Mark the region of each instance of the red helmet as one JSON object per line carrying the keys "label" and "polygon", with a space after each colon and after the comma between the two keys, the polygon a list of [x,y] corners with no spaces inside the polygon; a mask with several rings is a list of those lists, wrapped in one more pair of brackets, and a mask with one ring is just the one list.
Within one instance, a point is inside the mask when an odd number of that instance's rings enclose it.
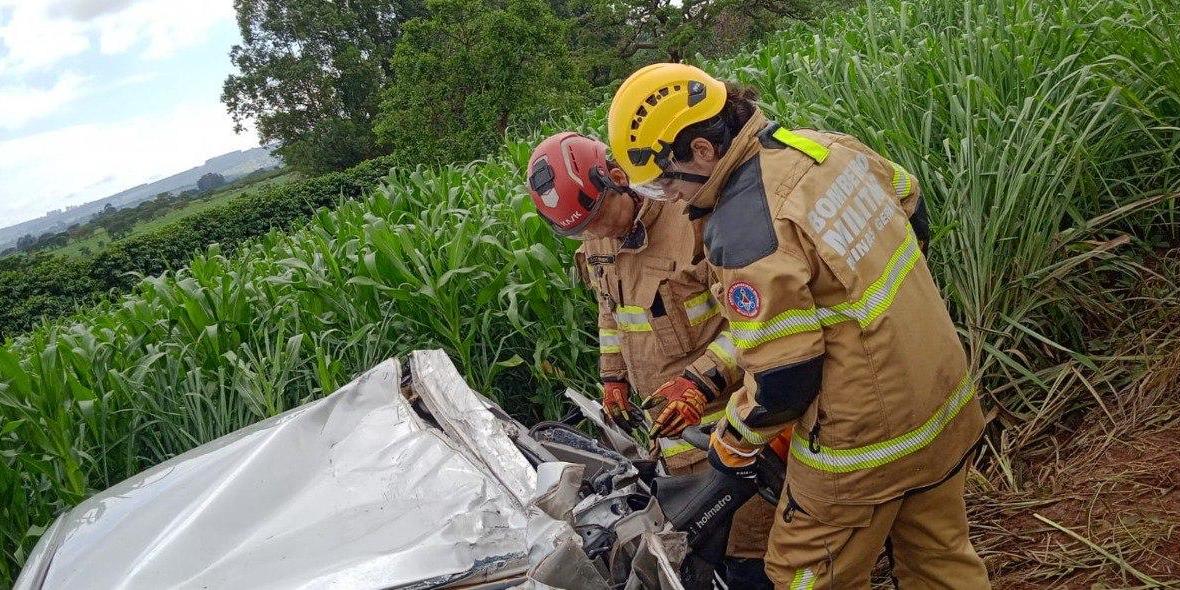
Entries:
{"label": "red helmet", "polygon": [[529,161],[527,183],[530,195],[539,213],[550,222],[557,234],[564,236],[576,235],[585,229],[599,214],[607,189],[620,189],[608,176],[606,152],[607,146],[600,141],[572,132],[563,132],[547,138],[536,147]]}

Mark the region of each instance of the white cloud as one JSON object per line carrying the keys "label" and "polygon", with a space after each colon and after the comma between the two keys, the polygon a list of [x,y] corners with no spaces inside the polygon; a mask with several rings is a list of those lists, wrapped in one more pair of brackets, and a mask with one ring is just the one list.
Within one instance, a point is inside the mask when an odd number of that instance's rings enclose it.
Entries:
{"label": "white cloud", "polygon": [[78,21],[86,21],[101,15],[117,13],[132,4],[135,0],[59,0],[51,6],[50,14],[56,16],[65,16]]}
{"label": "white cloud", "polygon": [[96,48],[104,55],[117,55],[140,48],[142,57],[153,59],[168,57],[180,49],[198,44],[204,40],[213,26],[234,19],[231,0],[202,1],[152,0],[125,1],[69,0],[52,3],[39,0],[0,0],[0,14],[10,14],[6,21],[0,24],[0,44],[7,53],[0,52],[0,71],[8,75],[25,75]]}
{"label": "white cloud", "polygon": [[0,0],[0,14],[8,13],[7,21],[0,24],[0,44],[7,51],[0,60],[0,70],[5,76],[24,74],[52,65],[63,59],[85,52],[90,46],[85,24],[64,18],[53,18],[47,13],[51,5],[43,2],[23,0]]}
{"label": "white cloud", "polygon": [[222,21],[232,21],[234,14],[231,3],[225,1],[211,2],[177,2],[173,0],[140,1],[115,17],[103,17],[98,19],[99,45],[104,54],[123,53],[136,46],[143,45],[143,56],[150,59],[167,58],[183,48],[201,43],[212,28]]}
{"label": "white cloud", "polygon": [[50,88],[44,89],[22,84],[7,86],[0,86],[0,129],[15,130],[20,128],[30,121],[52,114],[62,107],[77,100],[86,92],[89,80],[81,75],[71,72],[66,72],[58,78]]}
{"label": "white cloud", "polygon": [[0,202],[0,227],[38,216],[47,211],[85,203],[142,183],[154,176],[166,176],[203,163],[207,158],[238,149],[257,147],[257,139],[253,129],[235,136],[230,118],[219,104],[185,104],[167,112],[109,123],[79,125],[0,142],[0,178],[4,179]]}

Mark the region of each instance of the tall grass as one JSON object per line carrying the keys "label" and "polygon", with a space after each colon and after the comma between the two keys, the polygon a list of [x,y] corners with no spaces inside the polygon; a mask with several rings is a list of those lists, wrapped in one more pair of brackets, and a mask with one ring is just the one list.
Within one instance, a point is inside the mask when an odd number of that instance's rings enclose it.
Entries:
{"label": "tall grass", "polygon": [[[509,143],[490,160],[436,170],[397,171],[377,194],[318,213],[306,228],[288,234],[272,233],[225,256],[213,247],[176,273],[144,279],[130,296],[40,328],[0,349],[0,584],[14,576],[41,531],[55,515],[85,497],[161,460],[332,390],[380,359],[414,348],[441,347],[449,351],[477,389],[488,391],[524,419],[559,415],[558,388],[593,384],[595,359],[592,302],[567,273],[574,244],[557,239],[531,209],[520,185],[532,138]],[[1127,324],[1123,297],[1150,268],[1140,260],[1178,238],[1172,196],[1179,188],[1180,56],[1171,36],[1180,24],[1174,7],[1141,0],[982,2],[918,0],[879,2],[784,31],[762,46],[708,68],[759,87],[768,113],[786,124],[849,131],[919,175],[937,225],[931,260],[990,399],[1005,425],[1034,419],[1052,408],[1064,415],[1089,403],[1075,392],[1113,388],[1132,368],[1107,369],[1118,347],[1095,339]],[[557,121],[553,128],[601,129],[604,108]],[[992,453],[1001,466],[1013,443],[1001,436]]]}
{"label": "tall grass", "polygon": [[1180,54],[1173,34],[1180,22],[1176,8],[1150,2],[1051,3],[1027,1],[1013,3],[940,1],[877,6],[824,23],[814,35],[782,36],[776,46],[722,64],[767,95],[779,95],[768,107],[773,116],[790,123],[842,130],[860,137],[919,175],[937,230],[930,258],[969,350],[972,362],[1009,426],[1035,419],[1066,390],[1085,388],[1112,394],[1112,372],[1100,370],[1095,360],[1113,351],[1093,342],[1094,335],[1123,319],[1126,309],[1115,284],[1138,277],[1127,243],[1175,243],[1175,197],[1180,188],[1180,101]]}

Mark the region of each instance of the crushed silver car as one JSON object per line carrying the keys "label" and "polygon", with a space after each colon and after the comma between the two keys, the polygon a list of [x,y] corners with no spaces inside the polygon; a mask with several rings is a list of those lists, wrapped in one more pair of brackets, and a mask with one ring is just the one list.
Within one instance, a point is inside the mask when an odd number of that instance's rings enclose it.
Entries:
{"label": "crushed silver car", "polygon": [[[564,422],[546,422],[527,428],[466,384],[448,357],[442,351],[415,351],[405,365],[393,359],[381,363],[335,393],[191,450],[99,493],[58,518],[35,547],[17,581],[15,589],[304,588],[490,589],[518,588],[695,590],[712,586],[713,568],[721,557],[732,511],[758,492],[773,502],[781,488],[783,466],[772,458],[759,459],[767,475],[756,484],[723,477],[713,470],[694,476],[665,477],[660,461],[648,459],[630,437],[602,419],[601,406],[575,391],[565,393],[578,411]],[[686,431],[685,438],[702,449],[708,440],[703,431]],[[571,425],[586,418],[600,434],[592,438]]]}
{"label": "crushed silver car", "polygon": [[[87,500],[59,518],[40,540],[16,583],[16,589],[317,588],[682,588],[676,575],[686,551],[683,533],[672,532],[630,460],[570,428],[540,429],[538,438],[464,383],[451,361],[441,351],[418,351],[410,356],[408,379],[396,359],[385,361],[333,394],[204,445],[150,469]],[[553,449],[581,462],[560,461]]]}

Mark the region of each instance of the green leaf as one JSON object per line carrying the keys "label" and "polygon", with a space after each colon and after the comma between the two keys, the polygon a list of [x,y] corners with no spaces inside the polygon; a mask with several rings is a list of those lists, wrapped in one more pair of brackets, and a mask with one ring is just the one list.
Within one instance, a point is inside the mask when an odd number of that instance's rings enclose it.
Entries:
{"label": "green leaf", "polygon": [[516,367],[524,363],[524,359],[519,355],[513,355],[512,357],[506,360],[496,362],[495,365],[506,368]]}
{"label": "green leaf", "polygon": [[22,418],[22,419],[13,420],[5,422],[3,427],[0,430],[0,436],[9,434],[15,431],[28,421]]}

